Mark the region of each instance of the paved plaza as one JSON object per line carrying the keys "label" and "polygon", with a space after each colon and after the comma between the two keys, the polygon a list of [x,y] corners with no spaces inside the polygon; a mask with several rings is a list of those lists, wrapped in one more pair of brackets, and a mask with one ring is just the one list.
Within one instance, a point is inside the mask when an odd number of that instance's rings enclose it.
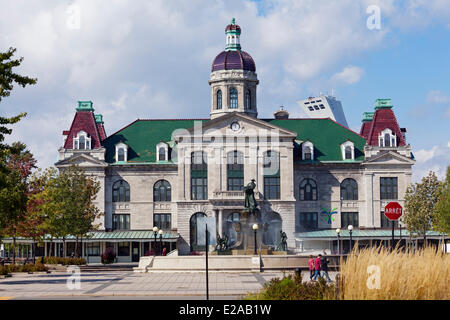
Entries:
{"label": "paved plaza", "polygon": [[[18,273],[9,278],[0,279],[0,299],[74,299],[98,298],[115,299],[119,298],[130,299],[201,299],[205,298],[206,278],[205,273],[136,273],[129,271],[110,271],[108,272],[82,272],[80,276],[79,288],[75,279],[76,275],[64,272],[29,274]],[[240,299],[248,293],[260,291],[265,282],[275,277],[283,277],[283,272],[245,273],[209,273],[209,291],[211,299]],[[304,279],[309,279],[308,273],[303,272]],[[333,280],[336,273],[330,271],[330,275]]]}

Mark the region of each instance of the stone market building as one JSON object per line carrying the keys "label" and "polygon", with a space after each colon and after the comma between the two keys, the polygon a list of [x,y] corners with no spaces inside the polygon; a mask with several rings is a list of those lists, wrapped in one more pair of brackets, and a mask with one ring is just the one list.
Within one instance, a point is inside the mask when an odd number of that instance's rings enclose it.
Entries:
{"label": "stone market building", "polygon": [[257,88],[259,83],[255,62],[249,54],[241,49],[240,40],[241,29],[234,21],[226,27],[226,48],[213,60],[209,82],[211,88],[210,117],[205,119],[139,119],[108,136],[105,130],[103,117],[95,113],[92,101],[79,101],[74,118],[69,130],[63,132],[64,144],[59,150],[59,159],[56,165],[59,169],[75,164],[83,168],[100,182],[100,190],[95,203],[104,214],[98,222],[101,226],[91,239],[85,240],[83,255],[89,253],[91,261],[99,260],[98,256],[109,246],[115,251],[120,261],[137,261],[151,251],[155,240],[152,228],[156,226],[163,231],[162,242],[169,251],[176,248],[181,256],[203,248],[198,242],[197,221],[205,216],[215,217],[217,234],[227,235],[231,246],[237,241],[236,229],[244,203],[243,187],[254,178],[257,188],[256,196],[261,212],[264,244],[276,248],[279,243],[281,230],[287,233],[287,244],[291,251],[307,253],[314,250],[337,252],[336,229],[341,227],[343,237],[349,224],[354,226],[354,237],[362,245],[371,245],[390,239],[390,226],[383,213],[384,206],[392,200],[403,204],[406,189],[411,180],[411,169],[415,161],[405,137],[406,130],[399,127],[390,99],[377,99],[374,112],[365,112],[359,134],[328,118],[290,118],[288,112],[282,109],[275,112],[273,118],[258,118]]}

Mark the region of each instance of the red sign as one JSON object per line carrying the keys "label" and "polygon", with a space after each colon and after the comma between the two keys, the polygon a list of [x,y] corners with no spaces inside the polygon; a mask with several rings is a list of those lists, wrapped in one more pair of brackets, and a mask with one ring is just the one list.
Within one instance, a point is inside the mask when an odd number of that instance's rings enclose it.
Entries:
{"label": "red sign", "polygon": [[402,215],[403,209],[401,205],[397,202],[389,202],[385,207],[384,213],[387,218],[392,221],[395,221],[399,219]]}

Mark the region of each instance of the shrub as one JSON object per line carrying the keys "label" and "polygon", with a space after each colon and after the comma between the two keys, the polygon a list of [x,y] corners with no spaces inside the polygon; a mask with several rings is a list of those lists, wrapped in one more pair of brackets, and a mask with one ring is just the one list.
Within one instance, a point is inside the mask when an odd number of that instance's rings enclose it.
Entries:
{"label": "shrub", "polygon": [[82,265],[86,264],[86,260],[83,258],[73,258],[53,257],[45,257],[44,259],[44,263],[47,264],[53,264],[72,265]]}
{"label": "shrub", "polygon": [[278,278],[274,278],[265,284],[260,293],[249,295],[244,299],[251,300],[317,300],[332,299],[335,295],[335,287],[333,284],[327,285],[326,281],[320,277],[318,282],[303,282],[300,274],[284,276],[282,279]]}
{"label": "shrub", "polygon": [[114,252],[111,248],[107,248],[103,254],[101,256],[101,262],[104,264],[110,264],[114,262],[116,257],[116,256]]}
{"label": "shrub", "polygon": [[48,269],[47,267],[40,263],[36,263],[38,264],[28,264],[24,265],[18,264],[12,264],[8,265],[0,266],[0,275],[6,275],[10,273],[19,272],[38,272],[47,271]]}

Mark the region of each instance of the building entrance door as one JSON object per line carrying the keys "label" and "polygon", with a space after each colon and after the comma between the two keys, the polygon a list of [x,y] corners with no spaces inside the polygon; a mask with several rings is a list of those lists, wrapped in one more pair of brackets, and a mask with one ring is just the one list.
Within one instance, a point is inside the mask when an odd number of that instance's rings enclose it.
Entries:
{"label": "building entrance door", "polygon": [[139,242],[132,242],[132,262],[139,262]]}

